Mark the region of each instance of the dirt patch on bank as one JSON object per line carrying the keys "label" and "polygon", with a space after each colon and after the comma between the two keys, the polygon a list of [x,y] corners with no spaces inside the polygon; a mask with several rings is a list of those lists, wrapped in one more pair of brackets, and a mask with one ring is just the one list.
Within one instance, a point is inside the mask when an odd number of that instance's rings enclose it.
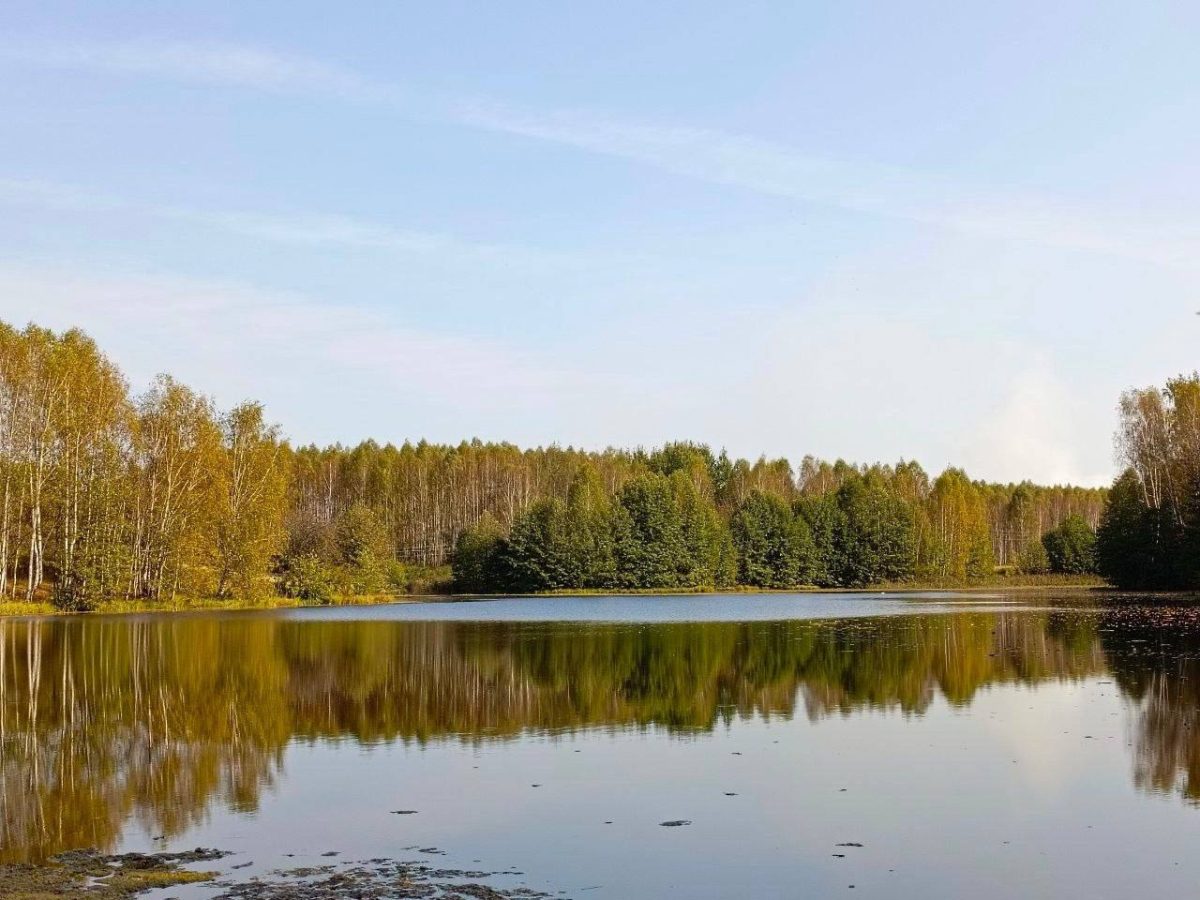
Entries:
{"label": "dirt patch on bank", "polygon": [[206,894],[214,900],[384,900],[388,898],[427,898],[431,900],[528,900],[552,896],[524,887],[498,888],[484,882],[497,876],[520,876],[518,871],[489,872],[440,868],[418,861],[402,861],[383,858],[280,869],[242,879],[233,872],[223,873],[182,868],[186,865],[216,861],[229,855],[226,851],[199,849],[178,853],[104,855],[92,850],[72,851],[58,855],[44,865],[16,864],[0,866],[0,896],[10,900],[127,900],[152,889],[202,882],[210,883]]}

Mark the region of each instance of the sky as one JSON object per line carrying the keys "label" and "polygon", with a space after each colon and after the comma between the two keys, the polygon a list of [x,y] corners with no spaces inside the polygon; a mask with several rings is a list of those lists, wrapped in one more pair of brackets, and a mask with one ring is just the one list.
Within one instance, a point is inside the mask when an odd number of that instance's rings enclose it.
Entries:
{"label": "sky", "polygon": [[166,371],[225,405],[256,398],[295,443],[483,439],[602,448],[695,439],[740,455],[919,461],[933,473],[954,464],[986,480],[1106,484],[1116,471],[1112,438],[1121,390],[1161,383],[1200,364],[1200,130],[1200,4],[1086,2],[584,3],[68,3],[8,0],[0,11],[0,320],[89,331],[139,390]]}

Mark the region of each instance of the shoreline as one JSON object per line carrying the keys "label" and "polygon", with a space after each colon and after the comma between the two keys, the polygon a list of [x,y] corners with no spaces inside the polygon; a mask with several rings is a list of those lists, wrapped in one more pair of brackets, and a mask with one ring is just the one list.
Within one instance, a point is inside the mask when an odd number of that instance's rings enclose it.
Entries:
{"label": "shoreline", "polygon": [[[741,587],[688,589],[587,589],[521,593],[400,593],[346,597],[329,604],[314,604],[283,597],[272,597],[262,601],[191,599],[162,603],[122,601],[101,604],[96,609],[85,611],[62,611],[43,601],[0,601],[0,619],[194,613],[203,612],[267,611],[280,609],[362,607],[398,604],[471,602],[515,598],[578,598],[679,596],[758,596],[808,594],[833,595],[883,594],[1027,592],[1054,590],[1075,592],[1116,593],[1118,589],[1096,578],[1020,578],[974,582],[925,582],[876,584],[859,588],[807,586],[783,589]],[[1165,596],[1186,596],[1189,592],[1137,592]]]}
{"label": "shoreline", "polygon": [[[103,852],[87,848],[63,851],[40,862],[0,863],[0,893],[15,900],[46,900],[52,896],[69,900],[131,900],[149,892],[203,884],[220,900],[353,900],[364,897],[471,897],[522,900],[549,898],[553,895],[524,886],[500,883],[522,873],[512,869],[487,871],[440,866],[434,859],[379,857],[368,859],[338,859],[340,851],[326,851],[307,861],[276,867],[262,866],[267,871],[245,875],[235,871],[255,865],[254,860],[232,865],[228,860],[239,852],[198,847],[194,850],[171,852]],[[417,853],[439,855],[444,852],[431,846]],[[187,868],[203,864],[204,869]]]}

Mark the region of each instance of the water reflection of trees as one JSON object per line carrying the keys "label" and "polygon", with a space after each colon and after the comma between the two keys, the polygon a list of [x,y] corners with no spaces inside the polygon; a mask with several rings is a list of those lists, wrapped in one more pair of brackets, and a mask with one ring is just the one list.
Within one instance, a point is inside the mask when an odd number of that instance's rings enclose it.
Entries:
{"label": "water reflection of trees", "polygon": [[[938,697],[963,705],[987,685],[1078,678],[1106,671],[1106,654],[1092,614],[1062,612],[895,617],[843,621],[626,625],[495,623],[306,622],[267,617],[0,621],[0,859],[36,858],[69,846],[112,847],[125,822],[135,818],[154,834],[179,835],[216,805],[250,811],[279,774],[288,740],[348,739],[360,742],[503,739],[528,731],[556,733],[595,727],[660,727],[681,732],[704,731],[739,718],[847,715],[866,708],[920,714]],[[1140,728],[1151,734],[1138,775],[1159,786],[1196,769],[1190,722],[1179,710],[1200,708],[1194,686],[1175,690],[1170,673],[1138,671],[1119,676],[1130,695],[1145,699]]]}
{"label": "water reflection of trees", "polygon": [[1135,615],[1110,623],[1099,632],[1113,677],[1131,706],[1135,785],[1140,789],[1161,793],[1178,793],[1193,804],[1200,804],[1200,636],[1190,608],[1156,610],[1153,616]]}

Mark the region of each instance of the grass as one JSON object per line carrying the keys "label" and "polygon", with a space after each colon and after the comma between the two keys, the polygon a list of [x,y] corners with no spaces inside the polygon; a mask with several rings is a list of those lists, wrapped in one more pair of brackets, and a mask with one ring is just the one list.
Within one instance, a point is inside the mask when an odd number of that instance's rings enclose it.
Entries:
{"label": "grass", "polygon": [[107,886],[119,896],[134,894],[157,888],[208,881],[218,876],[216,872],[195,871],[179,869],[150,869],[148,870],[119,870],[107,880]]}
{"label": "grass", "polygon": [[217,878],[217,873],[182,869],[169,865],[161,865],[150,868],[128,869],[109,864],[64,864],[52,862],[46,865],[17,864],[0,866],[0,895],[9,900],[61,900],[66,897],[81,900],[125,900],[150,890],[207,881]]}
{"label": "grass", "polygon": [[[275,594],[273,584],[263,596],[253,598],[243,597],[221,598],[180,594],[170,598],[155,600],[115,598],[101,601],[84,614],[57,609],[50,601],[50,587],[44,584],[36,593],[33,601],[0,598],[0,618],[9,617],[92,614],[121,614],[171,612],[262,610],[324,605],[335,606],[374,605],[401,602],[412,597],[449,595],[451,574],[449,565],[435,566],[399,565],[389,574],[390,589],[368,594],[352,593],[348,583],[341,585],[344,590],[334,592],[328,603],[309,602]],[[24,594],[24,588],[18,583],[17,594]]]}
{"label": "grass", "polygon": [[0,616],[16,616],[47,615],[54,614],[58,612],[50,603],[38,601],[31,602],[12,600],[2,600],[0,604]]}
{"label": "grass", "polygon": [[366,595],[335,595],[329,604],[312,603],[280,596],[271,596],[258,599],[189,597],[180,595],[173,599],[154,601],[117,599],[100,602],[95,608],[86,612],[70,612],[58,609],[46,602],[0,601],[0,617],[67,615],[88,615],[212,611],[238,611],[327,606],[366,606],[402,602],[424,596],[450,596],[442,594],[413,594],[405,592],[392,592]]}
{"label": "grass", "polygon": [[155,601],[117,599],[102,602],[92,611],[98,613],[175,612],[206,610],[235,610],[285,608],[305,605],[296,599],[274,596],[251,600],[235,598],[199,598],[179,595],[171,599]]}

